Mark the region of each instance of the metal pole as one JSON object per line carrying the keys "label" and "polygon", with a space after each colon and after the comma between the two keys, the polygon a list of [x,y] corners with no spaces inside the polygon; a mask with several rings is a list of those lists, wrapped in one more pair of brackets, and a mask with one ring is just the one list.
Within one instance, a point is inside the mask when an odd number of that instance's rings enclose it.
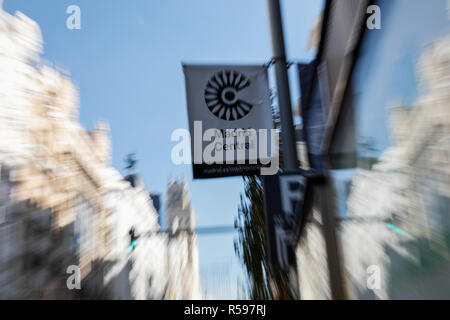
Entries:
{"label": "metal pole", "polygon": [[[294,170],[298,169],[298,165],[296,145],[295,132],[293,122],[289,84],[284,39],[280,4],[279,0],[268,0],[273,50],[274,65],[276,78],[278,103],[279,103],[281,127],[281,136],[283,156],[284,168],[288,170]],[[296,299],[300,299],[299,283],[296,263],[291,267],[288,273],[289,284]],[[277,281],[279,275],[276,273]]]}
{"label": "metal pole", "polygon": [[284,165],[285,169],[290,170],[298,169],[297,153],[296,149],[295,132],[293,124],[291,101],[289,86],[285,48],[283,31],[280,4],[279,0],[268,0],[273,49],[274,66],[276,75],[277,91],[278,100],[280,112],[282,146]]}

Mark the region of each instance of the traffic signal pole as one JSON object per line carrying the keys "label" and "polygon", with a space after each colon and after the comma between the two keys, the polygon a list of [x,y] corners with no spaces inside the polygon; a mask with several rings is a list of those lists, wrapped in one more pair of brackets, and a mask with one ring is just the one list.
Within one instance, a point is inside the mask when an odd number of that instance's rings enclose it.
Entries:
{"label": "traffic signal pole", "polygon": [[[276,79],[278,103],[280,112],[281,132],[282,145],[284,168],[287,170],[296,170],[299,166],[297,158],[297,154],[295,134],[292,111],[287,66],[284,38],[280,4],[279,0],[268,0],[268,4],[273,48],[273,57]],[[288,273],[289,285],[293,294],[296,299],[300,298],[298,275],[296,261]],[[280,281],[278,270],[275,275],[277,277],[276,281]],[[293,247],[294,253],[295,255],[295,247]]]}
{"label": "traffic signal pole", "polygon": [[[291,101],[287,70],[287,65],[282,23],[280,4],[280,0],[268,0],[274,59],[279,107],[280,111],[282,147],[284,164],[284,168],[288,170],[297,170],[299,165],[297,158],[296,142],[292,116]],[[345,299],[346,296],[343,284],[342,270],[339,259],[339,250],[334,218],[334,213],[331,202],[332,200],[329,182],[319,190],[320,194],[322,207],[321,211],[324,222],[324,228],[327,257],[330,279],[330,286],[332,299]],[[300,298],[299,282],[297,266],[295,264],[289,274],[290,282],[296,287],[295,290],[298,298]]]}
{"label": "traffic signal pole", "polygon": [[293,124],[293,118],[289,85],[285,47],[282,23],[280,4],[279,0],[268,0],[272,40],[274,68],[276,76],[277,92],[278,101],[280,112],[282,146],[284,165],[285,169],[290,170],[294,170],[298,169],[297,153],[296,146],[295,132]]}

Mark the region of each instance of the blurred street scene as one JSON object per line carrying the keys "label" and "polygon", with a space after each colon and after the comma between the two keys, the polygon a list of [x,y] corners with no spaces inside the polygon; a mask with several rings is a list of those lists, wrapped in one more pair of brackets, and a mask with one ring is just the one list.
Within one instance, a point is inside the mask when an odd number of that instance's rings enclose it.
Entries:
{"label": "blurred street scene", "polygon": [[[425,2],[421,1],[338,1],[327,1],[320,33],[319,54],[313,64],[301,66],[302,80],[313,79],[310,83],[303,84],[302,110],[311,167],[323,167],[327,160],[330,171],[327,182],[313,191],[319,193],[297,247],[300,292],[306,299],[326,299],[335,296],[358,299],[450,299],[450,94],[450,9],[446,1]],[[370,3],[379,6],[382,17],[380,29],[370,30],[365,13]],[[332,256],[326,245],[332,245],[338,255]],[[330,229],[335,229],[335,240],[325,239],[334,235]],[[375,275],[380,277],[372,284]]]}
{"label": "blurred street scene", "polygon": [[[268,221],[262,206],[267,206],[267,197],[273,198],[273,190],[267,186],[275,182],[252,177],[245,180],[245,199],[238,218],[240,252],[250,279],[249,291],[254,299],[450,299],[450,293],[450,85],[450,7],[447,1],[354,1],[328,0],[312,26],[310,45],[318,50],[314,61],[297,64],[301,93],[298,112],[303,119],[296,132],[298,158],[302,169],[322,173],[320,179],[302,184],[301,180],[290,185],[302,194],[296,197],[289,192],[290,201],[303,200],[303,207],[296,209],[293,224],[273,240],[262,233]],[[287,237],[285,249],[278,243]]]}
{"label": "blurred street scene", "polygon": [[[79,121],[80,94],[68,71],[42,58],[46,45],[37,22],[19,11],[14,14],[4,11],[0,0],[0,299],[48,299],[177,300],[230,298],[249,299],[450,299],[450,2],[445,0],[326,0],[308,30],[309,49],[315,53],[310,61],[288,61],[290,78],[295,70],[298,97],[293,94],[294,135],[299,171],[306,177],[293,206],[292,220],[283,220],[282,238],[271,238],[268,205],[268,180],[259,175],[242,175],[243,187],[239,204],[232,203],[236,210],[229,213],[234,225],[201,229],[197,226],[189,179],[173,177],[162,169],[159,173],[168,182],[162,195],[147,188],[136,168],[135,154],[127,155],[125,172],[112,165],[113,127],[106,121],[99,121],[93,131],[87,131]],[[201,269],[198,239],[203,233],[233,233],[234,241],[227,238],[241,264],[243,277],[227,256]],[[209,181],[200,200],[221,212],[212,197],[216,186]],[[280,90],[273,95],[274,126],[286,131],[280,123]],[[171,136],[160,136],[161,143],[144,137],[159,152],[162,147],[158,143],[170,145]],[[287,191],[279,197],[290,201]],[[276,76],[270,73],[271,86]],[[267,65],[278,63],[276,57]],[[226,199],[228,194],[217,190]],[[204,287],[213,283],[215,288]]]}

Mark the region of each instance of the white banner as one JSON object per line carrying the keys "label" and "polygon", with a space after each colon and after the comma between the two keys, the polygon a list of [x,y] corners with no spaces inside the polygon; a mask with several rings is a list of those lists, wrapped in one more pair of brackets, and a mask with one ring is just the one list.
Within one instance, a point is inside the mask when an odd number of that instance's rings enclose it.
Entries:
{"label": "white banner", "polygon": [[[273,127],[270,92],[268,85],[267,69],[263,66],[221,66],[183,65],[186,82],[188,113],[191,136],[192,159],[194,164],[194,178],[200,178],[252,174],[253,169],[261,168],[261,159],[264,166],[268,164],[270,156],[270,131]],[[266,145],[261,148],[262,139]]]}

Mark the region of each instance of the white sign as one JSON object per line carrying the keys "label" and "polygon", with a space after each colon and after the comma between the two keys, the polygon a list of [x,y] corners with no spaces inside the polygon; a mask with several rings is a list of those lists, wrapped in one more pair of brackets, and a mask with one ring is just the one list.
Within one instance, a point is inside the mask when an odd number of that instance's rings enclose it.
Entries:
{"label": "white sign", "polygon": [[303,201],[304,194],[306,186],[306,178],[300,175],[282,175],[279,177],[280,185],[280,189],[282,208],[285,215],[289,219],[295,215],[296,207],[298,203]]}
{"label": "white sign", "polygon": [[[271,158],[270,131],[273,127],[270,92],[268,85],[267,69],[263,66],[221,66],[183,65],[186,82],[189,127],[191,134],[191,146],[194,168],[194,178],[204,178],[247,174],[259,171],[260,166],[269,164]],[[200,137],[201,141],[194,141],[194,137]]]}
{"label": "white sign", "polygon": [[269,255],[272,263],[283,270],[287,270],[294,256],[293,251],[295,247],[294,238],[295,226],[298,225],[300,217],[304,214],[303,209],[308,181],[307,177],[300,173],[286,173],[263,177],[264,203],[267,233],[267,237],[269,241]]}

